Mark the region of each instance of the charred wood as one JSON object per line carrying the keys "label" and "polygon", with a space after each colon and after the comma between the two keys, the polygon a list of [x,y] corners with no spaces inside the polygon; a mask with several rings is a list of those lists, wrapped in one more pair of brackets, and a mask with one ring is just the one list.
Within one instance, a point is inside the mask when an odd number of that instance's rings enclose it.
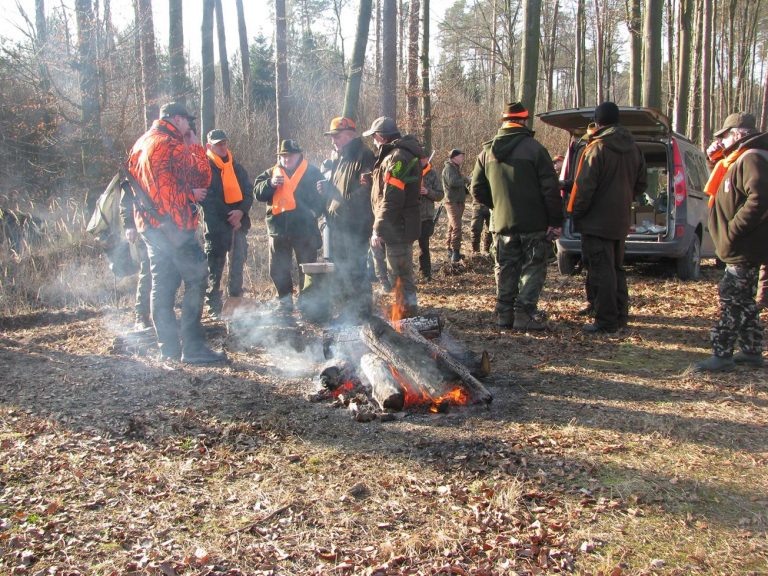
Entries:
{"label": "charred wood", "polygon": [[371,386],[373,399],[377,402],[380,408],[383,409],[399,411],[403,408],[405,400],[405,393],[401,385],[395,378],[386,362],[375,354],[365,354],[361,360],[361,369]]}

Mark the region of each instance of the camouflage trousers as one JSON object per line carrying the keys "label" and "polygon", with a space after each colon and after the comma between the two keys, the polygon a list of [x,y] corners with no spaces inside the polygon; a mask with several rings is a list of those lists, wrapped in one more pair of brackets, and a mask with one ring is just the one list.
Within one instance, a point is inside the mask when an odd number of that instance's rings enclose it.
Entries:
{"label": "camouflage trousers", "polygon": [[546,232],[537,232],[506,235],[494,234],[495,246],[495,273],[497,288],[496,314],[508,315],[516,309],[532,314],[537,311],[538,300],[546,278],[548,249],[551,243],[546,240]]}
{"label": "camouflage trousers", "polygon": [[720,357],[730,357],[733,353],[737,340],[742,351],[748,354],[761,354],[763,335],[755,299],[759,266],[740,266],[728,265],[719,284],[719,295],[720,317],[711,331],[711,336],[714,354]]}

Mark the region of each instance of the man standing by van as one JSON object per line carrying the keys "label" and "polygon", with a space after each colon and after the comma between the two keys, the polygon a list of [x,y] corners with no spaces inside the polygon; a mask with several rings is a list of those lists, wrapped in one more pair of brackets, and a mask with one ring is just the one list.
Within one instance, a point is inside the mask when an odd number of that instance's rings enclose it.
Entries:
{"label": "man standing by van", "polygon": [[619,109],[614,102],[604,102],[597,107],[594,114],[595,130],[591,133],[578,165],[568,208],[572,216],[576,231],[581,233],[582,256],[587,272],[587,292],[594,307],[595,321],[582,327],[585,333],[613,333],[628,323],[629,298],[624,265],[625,239],[630,226],[632,200],[646,189],[647,173],[644,157],[630,132],[619,124]]}
{"label": "man standing by van", "polygon": [[546,323],[536,309],[546,276],[547,256],[552,239],[560,235],[562,220],[562,207],[557,178],[547,150],[533,138],[533,132],[524,125],[530,114],[520,102],[507,104],[502,118],[502,125],[493,140],[485,143],[477,159],[472,177],[471,192],[475,201],[491,209],[495,246],[495,272],[497,288],[496,314],[498,327],[519,330],[545,330]]}
{"label": "man standing by van", "polygon": [[[715,133],[716,140],[707,151],[711,159],[721,158],[715,165],[704,191],[711,196],[709,224],[717,255],[727,265],[719,286],[720,317],[711,331],[713,356],[694,365],[694,370],[709,372],[732,370],[736,364],[763,367],[762,346],[763,335],[755,295],[760,265],[768,263],[768,133],[757,133],[754,115],[747,113],[733,113],[727,117],[721,130]],[[734,355],[733,351],[737,340],[742,351]]]}

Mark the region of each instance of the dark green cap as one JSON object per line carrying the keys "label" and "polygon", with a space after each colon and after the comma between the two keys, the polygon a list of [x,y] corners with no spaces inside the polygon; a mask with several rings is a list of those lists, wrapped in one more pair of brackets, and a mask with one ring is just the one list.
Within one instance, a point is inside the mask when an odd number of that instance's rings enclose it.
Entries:
{"label": "dark green cap", "polygon": [[285,155],[297,153],[301,153],[304,151],[302,149],[296,141],[291,139],[287,139],[281,141],[279,150],[277,155]]}
{"label": "dark green cap", "polygon": [[183,116],[189,118],[194,118],[193,114],[190,114],[184,105],[178,102],[170,102],[163,105],[160,109],[160,119],[169,118],[175,116]]}
{"label": "dark green cap", "polygon": [[210,131],[207,135],[207,139],[208,143],[212,144],[216,144],[222,141],[229,140],[226,134],[223,130],[219,129],[215,129]]}

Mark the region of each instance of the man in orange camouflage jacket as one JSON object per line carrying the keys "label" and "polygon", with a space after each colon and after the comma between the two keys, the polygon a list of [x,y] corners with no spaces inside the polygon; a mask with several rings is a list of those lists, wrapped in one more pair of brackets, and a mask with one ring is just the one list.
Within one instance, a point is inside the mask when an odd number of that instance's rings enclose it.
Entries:
{"label": "man in orange camouflage jacket", "polygon": [[[207,346],[201,318],[207,275],[206,257],[194,235],[198,225],[198,203],[204,199],[211,179],[211,171],[206,154],[190,124],[193,118],[181,103],[172,102],[162,106],[159,118],[146,133],[138,139],[130,153],[128,169],[147,195],[135,203],[137,229],[147,245],[152,279],[151,312],[162,359],[178,359],[191,364],[205,364],[223,361],[226,357],[223,352],[215,352]],[[180,331],[177,325],[174,307],[176,291],[183,280],[184,286]]]}

